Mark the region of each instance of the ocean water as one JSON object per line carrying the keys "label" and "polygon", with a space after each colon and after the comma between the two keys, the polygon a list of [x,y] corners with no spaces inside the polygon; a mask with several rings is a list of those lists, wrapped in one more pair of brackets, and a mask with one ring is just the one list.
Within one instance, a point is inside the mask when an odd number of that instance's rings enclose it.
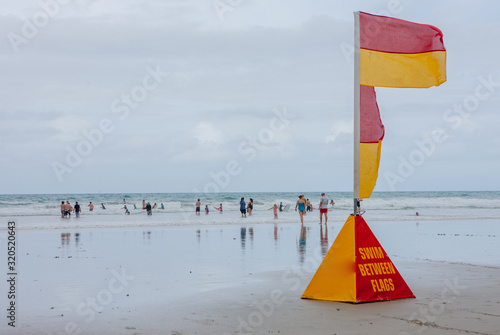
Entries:
{"label": "ocean water", "polygon": [[[0,195],[0,229],[5,229],[8,220],[16,220],[19,229],[38,229],[76,227],[83,228],[88,227],[197,225],[238,224],[243,220],[254,223],[265,222],[292,223],[299,222],[299,215],[293,209],[300,193],[282,192],[255,192],[251,193],[220,193],[198,194],[191,193],[73,194],[40,194],[18,195]],[[361,204],[365,219],[372,221],[444,220],[477,219],[500,219],[500,192],[494,191],[484,192],[374,192],[371,198],[365,199]],[[335,202],[335,206],[330,206],[329,221],[343,222],[353,210],[352,192],[328,192],[327,197]],[[69,201],[73,207],[77,200],[82,208],[81,218],[60,219],[60,201]],[[312,192],[304,194],[312,203],[314,210],[306,215],[305,223],[317,223],[319,215],[318,206],[321,192]],[[254,200],[254,214],[245,219],[240,217],[239,202],[241,197]],[[280,212],[278,221],[273,219],[272,205],[281,203],[290,205],[289,212]],[[152,216],[147,216],[145,211],[141,209],[142,199],[152,204],[156,203],[158,208],[162,202],[165,209],[154,208]],[[202,201],[202,213],[199,217],[195,215],[195,203],[198,198]],[[131,215],[124,215],[124,199]],[[90,212],[87,205],[91,202],[95,205],[94,211]],[[221,214],[215,208],[222,204],[224,210]],[[209,216],[204,213],[205,204],[210,208]],[[99,208],[102,202],[105,206],[106,210]]]}

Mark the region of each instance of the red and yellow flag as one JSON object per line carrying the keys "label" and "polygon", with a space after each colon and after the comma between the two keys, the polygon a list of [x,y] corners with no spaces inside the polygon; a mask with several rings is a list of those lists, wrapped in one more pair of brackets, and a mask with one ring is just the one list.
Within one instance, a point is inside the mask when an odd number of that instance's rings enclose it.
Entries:
{"label": "red and yellow flag", "polygon": [[368,14],[360,11],[359,15],[360,33],[360,63],[361,85],[379,87],[416,88],[427,88],[433,86],[438,86],[446,81],[446,52],[443,42],[443,34],[439,29],[430,25],[419,24],[398,19]]}
{"label": "red and yellow flag", "polygon": [[427,88],[433,86],[438,86],[446,81],[446,51],[444,47],[442,32],[434,26],[415,23],[398,19],[359,12],[360,82],[360,198],[369,198],[377,181],[381,149],[381,144],[384,134],[384,128],[381,122],[374,87],[415,88]]}

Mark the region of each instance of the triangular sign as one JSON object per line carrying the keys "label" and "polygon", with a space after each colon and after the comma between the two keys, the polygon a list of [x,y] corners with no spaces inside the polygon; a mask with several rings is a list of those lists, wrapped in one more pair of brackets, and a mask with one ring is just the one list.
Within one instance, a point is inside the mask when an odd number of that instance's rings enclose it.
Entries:
{"label": "triangular sign", "polygon": [[303,299],[311,299],[335,301],[350,302],[356,303],[407,298],[415,297],[410,289],[366,223],[362,216],[350,216],[347,220],[302,296]]}

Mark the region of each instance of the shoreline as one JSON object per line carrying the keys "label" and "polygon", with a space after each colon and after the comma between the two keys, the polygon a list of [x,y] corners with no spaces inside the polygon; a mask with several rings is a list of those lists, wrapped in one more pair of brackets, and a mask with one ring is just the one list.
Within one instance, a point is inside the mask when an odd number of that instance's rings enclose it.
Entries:
{"label": "shoreline", "polygon": [[[5,222],[16,221],[18,230],[27,231],[73,229],[138,228],[197,227],[195,226],[208,227],[237,225],[247,222],[251,224],[261,224],[300,225],[300,220],[298,214],[292,210],[287,213],[279,213],[279,219],[275,219],[266,211],[258,211],[252,216],[241,218],[238,211],[228,211],[223,214],[215,213],[207,215],[203,214],[198,216],[190,212],[162,212],[161,214],[153,213],[153,216],[148,216],[144,213],[137,213],[130,216],[112,213],[103,215],[95,214],[88,215],[82,214],[79,218],[73,217],[69,219],[62,218],[58,215],[38,215],[0,216],[0,220]],[[496,220],[500,222],[500,212],[496,215],[457,215],[453,216],[449,214],[433,215],[422,214],[418,216],[409,214],[404,216],[400,215],[392,217],[389,212],[382,214],[365,213],[363,216],[368,223],[393,223],[397,222],[404,223],[463,221],[477,220],[482,221]],[[343,223],[349,215],[338,210],[329,211],[329,222],[333,224]],[[319,224],[319,211],[314,211],[304,216],[304,224]],[[0,232],[8,229],[6,224],[0,226]]]}

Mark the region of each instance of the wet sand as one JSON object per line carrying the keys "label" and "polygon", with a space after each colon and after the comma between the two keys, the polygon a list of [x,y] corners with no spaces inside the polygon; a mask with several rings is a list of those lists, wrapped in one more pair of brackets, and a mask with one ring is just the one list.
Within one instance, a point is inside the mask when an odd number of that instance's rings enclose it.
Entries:
{"label": "wet sand", "polygon": [[[414,293],[417,298],[355,305],[347,303],[304,300],[300,297],[344,222],[330,222],[327,230],[317,224],[263,224],[240,224],[219,226],[51,230],[18,232],[18,291],[16,328],[8,327],[5,319],[0,325],[0,334],[308,334],[350,334],[373,333],[402,334],[497,334],[500,327],[500,226],[496,220],[463,221],[391,222],[371,222],[367,219],[369,225]],[[2,233],[0,245],[6,245],[6,235]],[[5,281],[0,287],[1,292],[8,292]],[[4,294],[1,303],[6,307],[7,301]]]}

